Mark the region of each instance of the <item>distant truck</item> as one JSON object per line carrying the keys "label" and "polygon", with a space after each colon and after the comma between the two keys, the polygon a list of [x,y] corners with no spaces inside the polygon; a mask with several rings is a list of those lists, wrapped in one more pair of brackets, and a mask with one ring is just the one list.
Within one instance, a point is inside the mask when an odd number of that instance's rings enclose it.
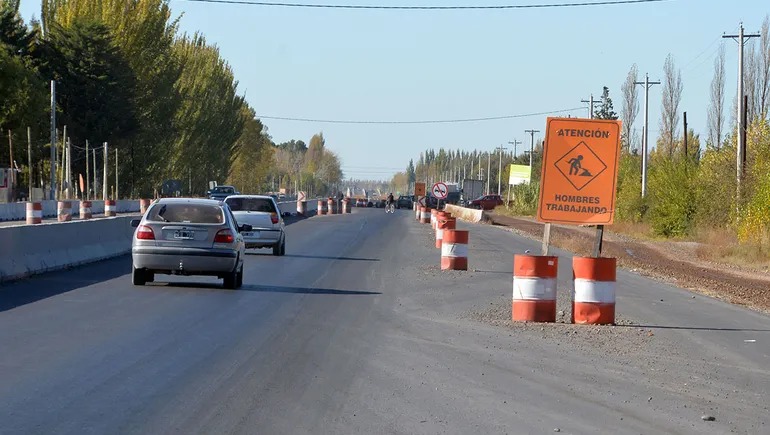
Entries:
{"label": "distant truck", "polygon": [[464,179],[462,186],[462,198],[461,205],[468,205],[471,201],[484,195],[484,184],[483,180],[468,179]]}

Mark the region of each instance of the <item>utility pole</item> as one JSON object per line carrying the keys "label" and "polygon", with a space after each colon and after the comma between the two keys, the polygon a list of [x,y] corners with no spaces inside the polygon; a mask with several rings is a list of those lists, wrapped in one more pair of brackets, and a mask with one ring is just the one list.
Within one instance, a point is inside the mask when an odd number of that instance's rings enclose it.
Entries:
{"label": "utility pole", "polygon": [[63,128],[62,140],[61,157],[57,157],[57,162],[60,168],[60,187],[59,191],[60,195],[60,199],[64,197],[66,182],[66,150],[67,128],[66,124]]}
{"label": "utility pole", "polygon": [[510,141],[507,143],[513,145],[514,149],[513,159],[514,157],[514,160],[517,156],[517,152],[516,152],[518,143],[519,144],[522,144],[522,142],[515,139],[513,140],[515,141],[511,142]]}
{"label": "utility pole", "polygon": [[660,84],[660,81],[650,82],[648,74],[645,74],[645,82],[633,82],[637,85],[643,85],[645,89],[645,100],[644,123],[644,128],[642,146],[642,184],[641,193],[642,197],[646,197],[647,175],[648,143],[649,121],[649,90],[652,85]]}
{"label": "utility pole", "polygon": [[585,103],[589,103],[589,119],[593,119],[594,117],[594,105],[600,103],[600,101],[594,101],[593,94],[591,94],[589,100],[581,100],[581,102]]}
{"label": "utility pole", "polygon": [[501,196],[501,188],[502,166],[502,151],[508,149],[500,145],[497,149],[499,152],[499,160],[498,181],[498,190],[497,194]]}
{"label": "utility pole", "polygon": [[107,201],[108,197],[108,181],[107,183],[108,175],[108,143],[104,141],[103,146],[104,157],[103,168],[103,184],[102,188],[103,192],[103,200]]}
{"label": "utility pole", "polygon": [[525,130],[525,133],[529,133],[531,136],[531,143],[529,156],[530,176],[531,178],[531,174],[533,162],[534,142],[534,137],[535,133],[539,133],[541,131],[537,130]]}
{"label": "utility pole", "polygon": [[51,79],[50,84],[50,93],[51,97],[50,106],[50,129],[51,127],[50,136],[50,144],[51,148],[50,153],[50,196],[49,200],[55,200],[56,190],[56,146],[57,142],[56,127],[56,104],[55,81]]}
{"label": "utility pole", "polygon": [[491,153],[487,153],[488,155],[488,169],[486,174],[487,184],[486,194],[489,194],[490,190],[491,169]]}
{"label": "utility pole", "polygon": [[71,159],[71,140],[68,136],[66,143],[66,175],[67,179],[66,184],[67,188],[66,195],[66,199],[68,200],[72,199],[73,188],[72,187]]}
{"label": "utility pole", "polygon": [[28,196],[28,201],[32,201],[33,185],[33,169],[32,171],[33,165],[31,147],[31,128],[29,127],[27,128],[28,146],[28,161],[29,169],[28,173],[29,177]]}
{"label": "utility pole", "polygon": [[114,199],[117,201],[119,197],[118,184],[118,150],[116,147],[115,149],[115,191],[114,189],[115,194]]}
{"label": "utility pole", "polygon": [[97,187],[98,173],[96,163],[96,153],[97,151],[96,147],[92,150],[93,160],[94,184],[94,193],[93,198],[96,199],[97,195],[96,191]]}
{"label": "utility pole", "polygon": [[759,33],[751,34],[745,34],[744,31],[743,23],[740,23],[739,31],[739,35],[729,35],[723,34],[723,38],[735,39],[739,46],[738,57],[738,101],[739,101],[737,118],[739,123],[738,140],[739,142],[736,155],[737,168],[736,173],[736,206],[740,205],[742,179],[745,171],[746,155],[746,121],[744,114],[746,107],[744,96],[744,71],[743,73],[744,61],[743,56],[746,40],[755,37],[760,37]]}
{"label": "utility pole", "polygon": [[90,188],[89,165],[89,143],[87,139],[85,142],[85,170],[86,174],[85,181],[85,185],[86,189],[84,197],[85,200],[90,200]]}
{"label": "utility pole", "polygon": [[687,119],[687,113],[683,112],[684,135],[683,139],[684,155],[686,160],[689,160],[688,145],[688,140]]}

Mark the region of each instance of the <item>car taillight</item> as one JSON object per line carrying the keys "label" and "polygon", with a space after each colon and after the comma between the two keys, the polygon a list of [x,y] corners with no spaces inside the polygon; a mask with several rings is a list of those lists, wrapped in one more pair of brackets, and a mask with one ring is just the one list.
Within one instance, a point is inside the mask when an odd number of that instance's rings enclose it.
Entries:
{"label": "car taillight", "polygon": [[218,231],[216,235],[215,236],[214,243],[231,243],[234,241],[234,237],[231,231],[227,229],[223,229],[223,230]]}
{"label": "car taillight", "polygon": [[271,221],[273,224],[277,224],[279,222],[279,218],[278,218],[277,214],[273,213],[271,215]]}
{"label": "car taillight", "polygon": [[140,225],[136,231],[136,238],[140,240],[155,240],[154,233],[151,227],[144,225]]}

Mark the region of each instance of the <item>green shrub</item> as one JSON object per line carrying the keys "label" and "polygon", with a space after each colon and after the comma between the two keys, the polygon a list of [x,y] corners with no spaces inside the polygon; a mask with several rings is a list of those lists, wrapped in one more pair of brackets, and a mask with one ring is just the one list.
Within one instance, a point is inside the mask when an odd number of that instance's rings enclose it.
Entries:
{"label": "green shrub", "polygon": [[649,206],[649,220],[654,232],[658,235],[669,237],[680,237],[689,234],[693,228],[696,209],[696,198],[693,180],[697,172],[697,166],[693,161],[676,157],[672,159],[659,157],[650,161],[648,192]]}
{"label": "green shrub", "polygon": [[635,156],[626,154],[621,156],[618,170],[617,191],[615,210],[617,220],[627,222],[637,223],[641,222],[645,212],[645,201],[641,196],[641,156]]}
{"label": "green shrub", "polygon": [[511,200],[509,205],[511,213],[518,215],[534,216],[537,210],[539,197],[539,183],[533,182],[529,184],[521,184],[510,187]]}

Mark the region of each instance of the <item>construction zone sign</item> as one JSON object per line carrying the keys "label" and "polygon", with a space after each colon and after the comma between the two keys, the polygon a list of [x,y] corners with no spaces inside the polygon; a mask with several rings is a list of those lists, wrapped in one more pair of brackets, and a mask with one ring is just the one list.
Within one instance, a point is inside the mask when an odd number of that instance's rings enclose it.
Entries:
{"label": "construction zone sign", "polygon": [[617,172],[620,147],[621,122],[616,120],[603,120],[564,118],[548,118],[544,147],[538,212],[537,219],[542,222],[573,224],[590,224],[601,225],[613,223],[616,194]]}

